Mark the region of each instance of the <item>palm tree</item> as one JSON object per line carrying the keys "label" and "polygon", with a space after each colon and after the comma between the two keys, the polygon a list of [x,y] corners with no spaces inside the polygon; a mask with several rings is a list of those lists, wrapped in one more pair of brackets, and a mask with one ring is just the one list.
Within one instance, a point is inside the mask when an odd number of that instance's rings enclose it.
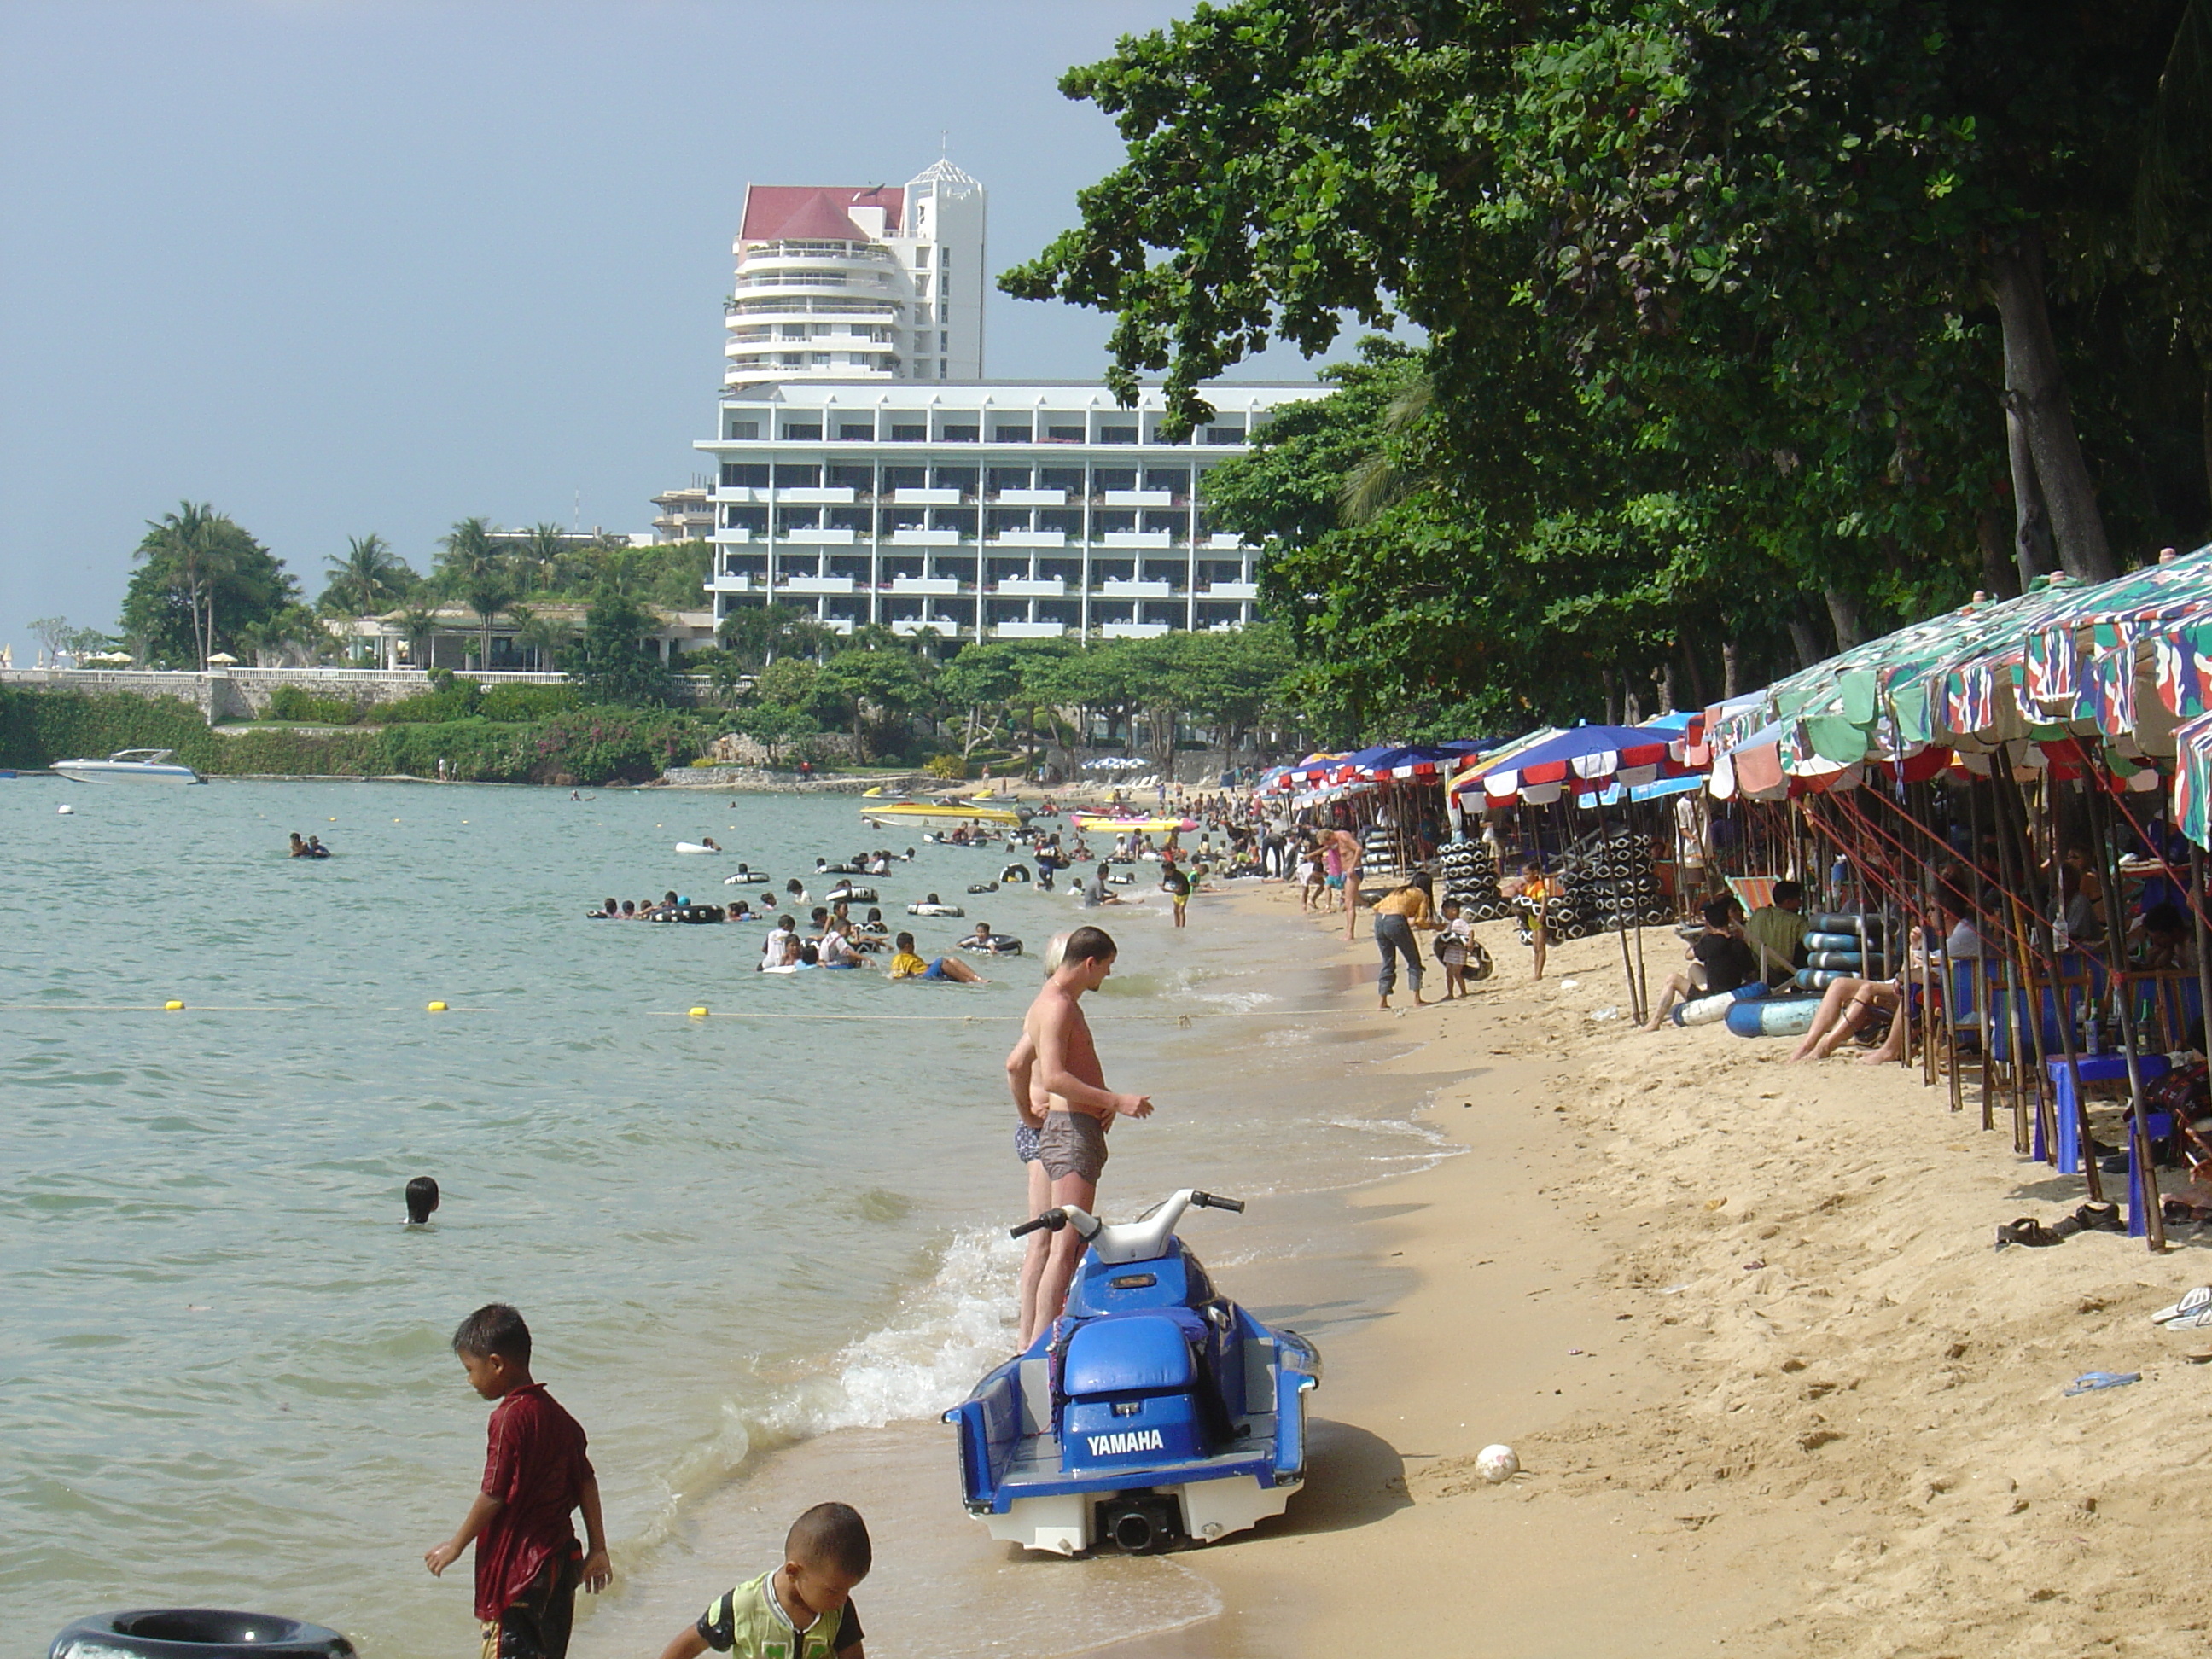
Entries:
{"label": "palm tree", "polygon": [[426,669],[430,666],[428,648],[437,631],[437,618],[433,611],[419,605],[407,607],[398,615],[398,623],[403,639],[408,647],[410,664]]}
{"label": "palm tree", "polygon": [[415,578],[414,573],[393,554],[388,544],[374,532],[365,537],[349,538],[347,553],[325,562],[331,578],[325,597],[325,608],[341,608],[356,615],[366,615],[404,597]]}
{"label": "palm tree", "polygon": [[137,550],[137,556],[166,561],[173,589],[185,596],[190,615],[195,653],[202,671],[213,650],[215,585],[225,573],[230,560],[222,532],[228,523],[207,504],[184,501],[177,509],[149,524],[149,531]]}
{"label": "palm tree", "polygon": [[441,544],[445,551],[441,575],[447,589],[464,600],[477,617],[479,632],[478,668],[489,668],[490,629],[496,612],[514,596],[514,586],[509,554],[491,527],[479,516],[459,521]]}
{"label": "palm tree", "polygon": [[516,624],[516,642],[532,650],[541,671],[556,671],[560,656],[574,637],[574,629],[566,619],[517,605],[509,608],[509,619]]}
{"label": "palm tree", "polygon": [[542,520],[523,535],[516,544],[519,555],[535,569],[538,587],[550,592],[560,586],[568,552],[566,534],[556,523]]}

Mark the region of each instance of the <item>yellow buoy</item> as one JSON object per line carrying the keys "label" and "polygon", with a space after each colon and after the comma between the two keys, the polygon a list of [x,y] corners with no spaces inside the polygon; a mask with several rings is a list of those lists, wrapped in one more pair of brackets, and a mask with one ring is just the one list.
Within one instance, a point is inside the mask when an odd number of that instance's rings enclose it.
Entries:
{"label": "yellow buoy", "polygon": [[427,1012],[447,1012],[448,1006],[444,1000],[433,1000],[427,1005]]}
{"label": "yellow buoy", "polygon": [[181,1000],[172,1000],[165,1001],[164,1011],[179,1011],[184,1009],[185,1006]]}
{"label": "yellow buoy", "polygon": [[689,1011],[690,1017],[696,1018],[704,1018],[709,1016],[709,1009],[705,1006],[693,1006]]}

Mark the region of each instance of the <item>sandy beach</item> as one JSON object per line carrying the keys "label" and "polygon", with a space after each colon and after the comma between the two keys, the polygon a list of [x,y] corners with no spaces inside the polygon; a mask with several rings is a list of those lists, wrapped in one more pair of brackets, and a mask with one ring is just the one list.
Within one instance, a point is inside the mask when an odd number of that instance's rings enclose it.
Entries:
{"label": "sandy beach", "polygon": [[[1507,923],[1483,929],[1499,972],[1463,1004],[1374,1012],[1372,943],[1343,941],[1340,918],[1301,918],[1286,889],[1249,885],[1201,901],[1193,925],[1270,933],[1344,988],[1342,1087],[1357,1095],[1425,1093],[1425,1121],[1460,1152],[1419,1173],[1304,1200],[1315,1237],[1295,1257],[1236,1264],[1224,1282],[1258,1314],[1317,1335],[1328,1368],[1314,1402],[1309,1481],[1285,1518],[1209,1548],[1158,1558],[1061,1562],[990,1543],[945,1505],[946,1444],[933,1422],[836,1432],[781,1454],[750,1476],[742,1510],[721,1509],[579,1633],[586,1656],[629,1651],[683,1625],[721,1563],[764,1556],[790,1509],[829,1480],[870,1514],[928,1518],[887,1549],[864,1600],[889,1615],[963,1580],[959,1604],[989,1607],[1006,1652],[1097,1652],[1115,1659],[1254,1659],[1384,1643],[1526,1659],[1620,1652],[1970,1656],[1998,1651],[2161,1655],[2199,1651],[2212,1600],[2189,1573],[2198,1546],[2171,1540],[2206,1507],[2185,1474],[2195,1456],[2193,1358],[2212,1360],[2212,1339],[2161,1334],[2145,1316],[2212,1269],[2190,1242],[2160,1260],[2125,1237],[2088,1232],[2051,1249],[1991,1249],[1994,1225],[2031,1211],[2053,1220],[2081,1195],[1902,1067],[1787,1063],[1789,1042],[1738,1039],[1717,1026],[1648,1035],[1626,1029],[1618,945],[1609,937],[1560,945],[1540,985]],[[1517,1449],[1523,1473],[1495,1487],[1475,1474],[1475,1453],[1499,1440]],[[2063,1387],[2086,1370],[2142,1371],[2139,1385],[2068,1398]],[[1151,1632],[1102,1645],[1064,1638],[1103,1620]],[[933,1651],[927,1621],[890,1633],[884,1651]],[[1669,971],[1677,942],[1662,928],[1645,934],[1652,970]]]}
{"label": "sandy beach", "polygon": [[[2201,1243],[2153,1258],[2136,1239],[2091,1232],[2051,1249],[1991,1249],[1994,1224],[2031,1211],[2051,1219],[2080,1201],[2079,1182],[2026,1161],[1902,1067],[1787,1064],[1788,1042],[1737,1039],[1718,1026],[1645,1036],[1592,1015],[1621,1002],[1618,947],[1610,938],[1565,944],[1538,986],[1507,924],[1484,930],[1500,972],[1468,1005],[1376,1014],[1406,1038],[1393,1070],[1435,1079],[1431,1121],[1468,1154],[1356,1196],[1357,1226],[1333,1273],[1403,1269],[1412,1286],[1329,1352],[1310,1483],[1285,1522],[1180,1560],[1218,1591],[1224,1612],[1169,1640],[1126,1644],[1127,1658],[1334,1652],[1378,1641],[1527,1658],[1608,1652],[1967,1656],[2000,1651],[2162,1655],[2200,1651],[2212,1599],[2191,1572],[2200,1547],[2176,1540],[2206,1505],[2192,1479],[2203,1337],[2161,1334],[2146,1316],[2208,1273]],[[1524,1473],[1494,1488],[1474,1473],[1474,1454],[1493,1440],[1516,1446]],[[2142,1371],[2137,1386],[2067,1398],[2061,1390],[2085,1370]],[[1340,918],[1310,945],[1373,974],[1370,944],[1344,945]],[[1274,888],[1232,902],[1239,913],[1294,912],[1295,900]],[[1651,933],[1650,961],[1671,967],[1674,940]]]}

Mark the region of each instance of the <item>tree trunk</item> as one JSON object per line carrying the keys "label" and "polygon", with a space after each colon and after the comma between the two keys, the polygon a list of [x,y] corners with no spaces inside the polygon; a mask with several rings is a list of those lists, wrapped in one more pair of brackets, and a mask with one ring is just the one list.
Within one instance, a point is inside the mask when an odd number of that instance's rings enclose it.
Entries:
{"label": "tree trunk", "polygon": [[2032,231],[1991,256],[1992,286],[2002,326],[2005,369],[2004,407],[2022,425],[2063,568],[2080,580],[2103,581],[2117,574],[2063,384],[2062,369],[2050,324],[2039,236]]}
{"label": "tree trunk", "polygon": [[2008,545],[2001,508],[1994,506],[1983,507],[1976,516],[1977,538],[1981,560],[1981,586],[1993,598],[2009,598],[2021,591],[2013,557],[2013,549]]}
{"label": "tree trunk", "polygon": [[1862,623],[1856,597],[1829,587],[1824,591],[1823,596],[1836,636],[1838,651],[1848,651],[1863,641]]}
{"label": "tree trunk", "polygon": [[1603,721],[1609,726],[1619,724],[1616,714],[1618,706],[1613,671],[1609,667],[1602,667],[1600,672],[1603,692]]}
{"label": "tree trunk", "polygon": [[2059,568],[2051,542],[2049,518],[2024,424],[2009,409],[2005,412],[2008,459],[2014,501],[2014,559],[2021,590],[2024,592],[2037,577]]}
{"label": "tree trunk", "polygon": [[[1697,656],[1686,635],[1678,639],[1678,651],[1686,675],[1694,708],[1703,708],[1711,702]],[[1676,708],[1676,682],[1671,664],[1664,689],[1662,713],[1672,712]]]}
{"label": "tree trunk", "polygon": [[1801,669],[1810,668],[1828,654],[1823,648],[1816,625],[1800,600],[1787,620],[1786,625]]}
{"label": "tree trunk", "polygon": [[2204,374],[2201,400],[2201,430],[2208,497],[2212,497],[2212,370]]}
{"label": "tree trunk", "polygon": [[1737,641],[1732,635],[1723,638],[1721,647],[1723,675],[1723,701],[1731,701],[1740,694],[1740,651]]}

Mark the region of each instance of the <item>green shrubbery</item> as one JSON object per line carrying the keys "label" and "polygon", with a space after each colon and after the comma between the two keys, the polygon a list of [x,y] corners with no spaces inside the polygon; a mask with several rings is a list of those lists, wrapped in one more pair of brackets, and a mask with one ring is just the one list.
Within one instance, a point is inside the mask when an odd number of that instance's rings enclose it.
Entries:
{"label": "green shrubbery", "polygon": [[266,713],[269,719],[330,725],[351,725],[360,718],[362,712],[357,705],[345,699],[316,697],[301,687],[287,685],[276,688],[271,695]]}
{"label": "green shrubbery", "polygon": [[512,684],[494,686],[481,692],[475,711],[493,721],[513,722],[546,720],[586,706],[583,690],[571,684]]}
{"label": "green shrubbery", "polygon": [[[210,776],[267,773],[337,776],[434,775],[442,759],[451,777],[480,781],[605,783],[645,781],[706,747],[716,734],[712,723],[684,712],[617,707],[574,708],[550,719],[501,722],[475,714],[434,722],[411,720],[377,731],[361,726],[325,733],[265,729],[226,737],[210,731],[193,706],[175,699],[147,699],[127,694],[93,696],[0,688],[0,767],[37,768],[76,756],[99,756],[129,747],[169,747],[185,762]],[[461,683],[429,696],[474,701],[475,685]]]}
{"label": "green shrubbery", "polygon": [[449,677],[446,685],[386,703],[374,710],[372,718],[380,724],[435,724],[465,719],[476,714],[482,691],[478,681]]}

